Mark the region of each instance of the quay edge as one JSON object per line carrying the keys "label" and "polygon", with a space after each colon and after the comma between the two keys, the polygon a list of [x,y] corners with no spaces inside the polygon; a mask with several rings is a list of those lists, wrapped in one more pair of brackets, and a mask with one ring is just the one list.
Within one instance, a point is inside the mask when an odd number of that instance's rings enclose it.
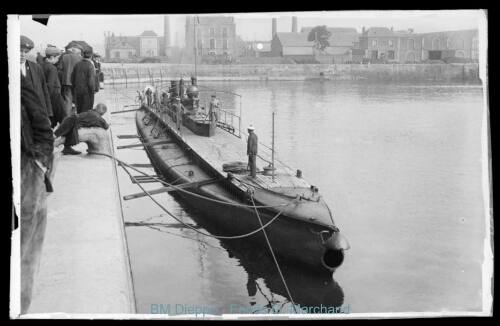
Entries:
{"label": "quay edge", "polygon": [[[87,144],[81,143],[73,147],[83,154],[61,156],[56,169],[53,185],[55,190],[48,198],[47,228],[39,272],[36,281],[33,299],[29,312],[20,318],[58,317],[62,314],[64,318],[89,315],[91,317],[100,314],[114,314],[123,315],[136,313],[135,299],[126,240],[115,161],[107,157],[86,154]],[[105,103],[104,89],[96,94],[95,103]],[[107,132],[111,144],[111,125]],[[104,117],[109,122],[109,110]]]}
{"label": "quay edge", "polygon": [[[468,64],[332,64],[292,64],[271,65],[267,64],[241,65],[198,65],[196,73],[198,81],[297,81],[316,79],[335,80],[373,80],[396,81],[419,81],[426,80],[463,82],[464,81],[479,81],[479,64],[475,63]],[[173,78],[180,78],[179,71],[183,71],[187,80],[194,72],[194,65],[184,64],[180,65],[159,63],[155,64],[145,64],[131,63],[127,64],[103,63],[102,68],[106,84],[122,84],[147,83],[160,81],[169,81]]]}

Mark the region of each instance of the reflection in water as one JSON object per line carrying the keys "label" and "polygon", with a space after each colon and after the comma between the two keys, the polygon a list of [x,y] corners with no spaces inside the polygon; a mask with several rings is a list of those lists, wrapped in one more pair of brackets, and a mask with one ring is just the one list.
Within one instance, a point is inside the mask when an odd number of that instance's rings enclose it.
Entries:
{"label": "reflection in water", "polygon": [[[274,260],[268,248],[260,247],[245,239],[219,239],[220,244],[228,253],[229,258],[237,259],[248,275],[247,286],[248,295],[251,299],[250,304],[255,305],[255,297],[258,290],[266,299],[268,304],[261,306],[257,304],[257,308],[273,310],[273,313],[290,313],[292,299],[296,306],[307,307],[316,307],[321,305],[331,307],[341,307],[344,301],[344,294],[342,289],[332,277],[316,273],[285,258],[277,257],[279,266],[286,283],[287,291]],[[226,235],[231,233],[221,225],[215,225],[207,215],[186,203],[179,195],[173,195],[176,200],[184,210],[198,226],[215,235]],[[202,236],[196,238],[200,244],[200,263],[202,267],[201,258],[206,251]],[[271,293],[267,294],[258,283],[261,279]],[[275,294],[284,297],[286,302],[275,296]],[[288,297],[289,292],[292,298]]]}
{"label": "reflection in water", "polygon": [[[331,277],[316,274],[304,268],[299,267],[288,260],[279,258],[278,262],[282,273],[291,296],[295,304],[304,307],[328,306],[335,307],[341,306],[344,301],[344,294],[342,289],[335,280]],[[257,290],[261,290],[257,281],[261,277],[265,284],[272,292],[287,298],[291,302],[284,284],[280,276],[275,263],[271,255],[263,250],[256,250],[256,247],[242,240],[227,240],[221,241],[223,247],[227,249],[230,254],[239,260],[240,264],[248,274],[247,290],[250,297],[255,297]],[[274,300],[268,299],[268,308],[276,309],[276,303],[281,303]]]}
{"label": "reflection in water", "polygon": [[[254,124],[262,143],[270,146],[272,134],[271,110],[275,110],[275,157],[300,170],[310,183],[318,186],[336,221],[351,243],[348,259],[335,274],[335,279],[319,277],[280,260],[280,264],[293,300],[298,305],[355,306],[355,313],[386,312],[480,311],[482,307],[482,269],[484,246],[484,204],[482,188],[481,135],[484,110],[482,85],[431,82],[386,84],[359,80],[348,82],[211,82],[205,86],[242,94],[243,125]],[[222,241],[199,235],[195,231],[174,223],[146,198],[123,206],[138,313],[150,313],[150,305],[161,302],[216,307],[221,311],[233,303],[260,309],[258,313],[268,310],[290,312],[291,302],[268,248],[258,248],[240,241]],[[203,214],[192,209],[177,194],[163,194],[162,204],[186,222],[221,236],[221,231],[210,224]],[[135,129],[134,114],[112,115],[113,135],[128,134]],[[125,162],[150,163],[142,149],[115,152]],[[120,190],[126,194],[138,192],[127,174],[118,171]],[[217,94],[224,108],[239,113],[240,106],[230,107],[235,100],[226,93]],[[119,87],[133,98],[138,86]],[[115,144],[125,145],[131,141],[114,139]],[[131,101],[124,97],[119,104],[128,105]]]}

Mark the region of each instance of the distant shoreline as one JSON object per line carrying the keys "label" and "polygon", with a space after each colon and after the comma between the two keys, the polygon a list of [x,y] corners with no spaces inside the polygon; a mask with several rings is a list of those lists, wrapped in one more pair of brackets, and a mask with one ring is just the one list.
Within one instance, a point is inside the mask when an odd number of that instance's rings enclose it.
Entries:
{"label": "distant shoreline", "polygon": [[[204,81],[301,81],[314,79],[335,80],[379,80],[408,81],[415,80],[458,81],[470,81],[479,80],[479,64],[475,63],[461,64],[450,64],[314,64],[284,64],[280,65],[266,64],[238,65],[197,65],[196,70],[197,80]],[[167,64],[163,63],[131,64],[103,63],[102,68],[106,84],[122,84],[153,81],[165,81],[182,78],[189,81],[191,76],[195,74],[195,66],[190,64]]]}

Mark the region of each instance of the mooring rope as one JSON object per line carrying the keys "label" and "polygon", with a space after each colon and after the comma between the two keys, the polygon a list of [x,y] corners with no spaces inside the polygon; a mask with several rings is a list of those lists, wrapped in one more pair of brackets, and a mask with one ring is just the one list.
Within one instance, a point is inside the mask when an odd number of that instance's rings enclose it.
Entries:
{"label": "mooring rope", "polygon": [[[122,167],[132,180],[134,180],[144,193],[154,202],[168,214],[172,217],[177,221],[187,227],[203,235],[219,239],[235,239],[247,237],[252,235],[266,228],[280,216],[288,205],[289,205],[296,200],[291,201],[287,204],[283,204],[285,205],[282,210],[267,223],[263,226],[261,222],[261,227],[251,232],[245,234],[234,236],[217,236],[200,231],[187,224],[178,218],[170,212],[164,207],[156,200],[149,193],[131,174],[126,168],[125,170],[125,165],[143,174],[148,175],[141,171],[136,169],[121,161],[112,155],[104,153],[101,153],[89,150],[89,153],[99,155],[107,156],[119,162]],[[243,205],[239,206],[246,207],[252,207],[257,210],[257,208],[265,207],[267,206],[257,206],[256,207],[252,197],[253,206]],[[202,197],[207,200],[215,201],[213,199],[197,195],[193,193],[189,192],[191,196],[192,195]],[[178,188],[172,185],[170,185],[174,188]],[[184,190],[179,188],[178,190]],[[155,179],[157,178],[151,177]]]}
{"label": "mooring rope", "polygon": [[[111,158],[118,162],[122,165],[126,166],[165,185],[168,187],[171,187],[179,191],[186,192],[193,196],[207,200],[215,202],[232,206],[254,208],[252,207],[263,208],[274,208],[283,206],[287,206],[296,201],[295,199],[290,201],[289,203],[283,204],[272,205],[254,206],[231,203],[210,198],[193,193],[186,190],[178,187],[158,178],[152,176],[120,160],[114,156],[110,154],[97,152],[90,150],[88,150],[89,153],[99,155],[106,156]],[[222,180],[224,179],[219,179]]]}
{"label": "mooring rope", "polygon": [[[287,286],[286,282],[279,266],[279,264],[274,254],[274,252],[269,240],[266,232],[264,228],[262,228],[264,235],[267,243],[271,252],[273,258],[278,270],[284,285],[289,297],[292,304],[292,306],[295,312],[295,304],[293,299]],[[259,214],[257,209],[255,209],[259,222],[261,226],[262,227],[262,222]],[[255,208],[255,203],[253,197],[254,196],[250,196],[254,205]]]}

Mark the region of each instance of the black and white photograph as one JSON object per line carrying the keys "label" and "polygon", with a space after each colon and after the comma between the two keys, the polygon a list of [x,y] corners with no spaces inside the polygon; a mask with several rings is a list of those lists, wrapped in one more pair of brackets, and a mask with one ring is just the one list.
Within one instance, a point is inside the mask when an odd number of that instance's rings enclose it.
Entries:
{"label": "black and white photograph", "polygon": [[494,284],[492,179],[488,67],[488,10],[385,10],[112,14],[10,14],[6,16],[12,195],[9,319],[107,319],[242,320],[389,319],[493,316]]}

